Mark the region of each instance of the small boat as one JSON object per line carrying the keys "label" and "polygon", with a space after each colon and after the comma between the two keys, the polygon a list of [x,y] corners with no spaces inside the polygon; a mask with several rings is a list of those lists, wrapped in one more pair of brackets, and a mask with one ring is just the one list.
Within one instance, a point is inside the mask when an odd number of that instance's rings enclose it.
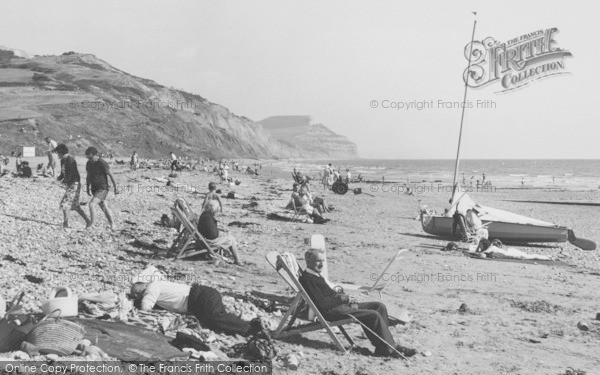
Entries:
{"label": "small boat", "polygon": [[[505,211],[477,204],[466,193],[462,197],[455,201],[461,207],[461,211],[471,208],[476,209],[483,224],[487,227],[490,239],[498,239],[503,242],[510,243],[551,242],[567,242],[569,228]],[[450,216],[432,215],[425,213],[421,213],[421,222],[423,230],[427,233],[437,236],[449,238],[453,238],[452,228],[454,220],[452,215],[455,211],[449,211]]]}

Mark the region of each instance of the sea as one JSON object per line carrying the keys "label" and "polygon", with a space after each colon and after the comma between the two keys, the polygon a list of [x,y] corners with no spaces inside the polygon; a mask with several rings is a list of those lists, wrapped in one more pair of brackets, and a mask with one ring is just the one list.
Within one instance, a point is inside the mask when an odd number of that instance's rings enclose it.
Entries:
{"label": "sea", "polygon": [[[500,160],[484,159],[466,159],[460,161],[457,182],[465,186],[476,186],[485,182],[487,186],[501,189],[522,188],[534,188],[576,191],[600,190],[600,159],[585,160],[565,159],[552,160],[548,159],[529,160],[505,159]],[[423,160],[359,159],[350,159],[346,160],[317,160],[271,161],[270,166],[290,171],[294,168],[315,178],[320,176],[325,166],[331,162],[333,169],[339,169],[344,177],[346,169],[350,169],[353,179],[360,175],[364,181],[417,184],[422,183],[439,183],[452,185],[455,164],[455,160]]]}

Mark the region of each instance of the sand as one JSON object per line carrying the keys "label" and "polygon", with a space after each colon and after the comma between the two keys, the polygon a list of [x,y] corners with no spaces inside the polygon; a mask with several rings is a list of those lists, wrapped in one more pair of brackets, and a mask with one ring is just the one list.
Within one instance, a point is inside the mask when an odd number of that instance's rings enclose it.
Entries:
{"label": "sand", "polygon": [[[241,266],[214,264],[201,260],[171,260],[163,257],[175,236],[175,231],[154,224],[177,197],[184,197],[197,211],[209,181],[219,181],[216,175],[199,172],[181,172],[173,181],[187,188],[167,188],[162,180],[169,172],[164,170],[140,170],[130,173],[127,166],[112,165],[122,194],[110,194],[108,203],[115,213],[118,230],[111,233],[102,214],[92,230],[84,231],[84,221],[72,212],[71,229],[61,230],[62,214],[57,208],[63,193],[61,185],[48,178],[27,179],[0,178],[0,270],[0,291],[5,298],[14,296],[20,289],[27,290],[26,305],[34,311],[55,285],[67,284],[77,293],[108,290],[119,291],[128,289],[128,278],[149,264],[157,265],[171,276],[202,281],[223,291],[240,295],[255,291],[289,297],[293,294],[264,259],[268,251],[291,251],[301,260],[307,247],[305,239],[318,232],[327,238],[330,277],[333,281],[370,285],[398,249],[407,248],[383,294],[386,301],[410,312],[415,317],[409,324],[396,326],[391,329],[398,342],[430,355],[417,354],[410,362],[397,359],[386,360],[355,353],[344,355],[334,349],[326,333],[314,332],[275,343],[280,355],[292,353],[300,357],[299,370],[290,370],[276,361],[274,374],[380,374],[384,373],[437,374],[558,374],[570,367],[586,370],[588,374],[600,374],[600,321],[594,320],[599,310],[600,269],[598,252],[580,250],[567,243],[519,247],[525,251],[551,256],[568,263],[571,267],[489,261],[467,258],[460,252],[443,252],[439,250],[446,242],[425,234],[416,220],[420,200],[439,210],[449,198],[445,192],[429,192],[411,196],[383,191],[379,185],[352,184],[375,196],[347,194],[341,197],[313,183],[313,191],[324,196],[327,203],[336,206],[327,224],[319,225],[266,220],[265,213],[283,210],[291,191],[291,179],[265,169],[266,176],[250,176],[231,171],[230,176],[243,182],[239,187],[218,186],[225,193],[232,190],[245,199],[224,200],[224,214],[218,218],[240,244]],[[599,202],[598,191],[577,192],[512,189],[471,195],[481,203],[574,228],[577,236],[600,242],[600,217],[597,207],[567,206],[511,202],[506,200],[575,200]],[[359,327],[354,325],[348,330],[360,346],[372,349]],[[241,208],[252,195],[260,199],[254,209]],[[234,221],[257,223],[244,228],[226,225]],[[27,275],[43,278],[41,284],[33,283]],[[584,331],[577,327],[579,322],[586,322],[590,330]],[[465,302],[469,312],[459,313],[459,306]],[[264,313],[276,322],[279,314]],[[84,159],[80,159],[80,172],[84,175]],[[203,194],[194,193],[189,186],[197,187]]]}

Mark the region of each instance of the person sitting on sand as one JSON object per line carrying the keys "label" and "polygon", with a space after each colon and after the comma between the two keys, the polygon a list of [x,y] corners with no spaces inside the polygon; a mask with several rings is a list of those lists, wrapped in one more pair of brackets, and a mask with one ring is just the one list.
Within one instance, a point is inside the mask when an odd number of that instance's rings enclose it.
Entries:
{"label": "person sitting on sand", "polygon": [[206,195],[203,202],[201,207],[202,211],[204,211],[206,206],[209,201],[214,200],[218,202],[220,209],[221,214],[223,211],[223,207],[222,202],[219,195],[215,192],[216,188],[216,184],[214,182],[210,182],[208,185],[209,192]]}
{"label": "person sitting on sand", "polygon": [[474,208],[470,208],[466,210],[465,218],[466,228],[471,235],[478,241],[483,238],[488,239],[488,230],[479,217],[478,211]]}
{"label": "person sitting on sand", "polygon": [[304,201],[303,208],[306,204],[306,201],[312,207],[316,208],[318,210],[319,214],[323,214],[325,212],[330,212],[327,208],[324,203],[324,198],[313,198],[311,192],[310,194],[310,189],[307,183],[300,184],[299,197]]}
{"label": "person sitting on sand", "polygon": [[407,348],[396,344],[389,328],[389,320],[386,306],[380,302],[374,302],[356,303],[340,290],[336,291],[328,284],[326,279],[321,274],[324,268],[326,260],[324,251],[320,249],[311,249],[305,253],[306,269],[299,278],[300,282],[326,320],[335,321],[345,319],[352,315],[362,323],[365,334],[375,347],[374,356],[391,357],[397,357],[399,352],[406,357],[411,357],[417,353],[416,349]]}
{"label": "person sitting on sand", "polygon": [[[219,210],[219,203],[215,200],[209,200],[204,208],[204,210],[198,221],[197,228],[200,233],[211,247],[230,249],[232,254],[238,254],[237,249],[237,242],[230,234],[220,235],[215,216]],[[240,264],[236,257],[235,264]]]}
{"label": "person sitting on sand", "polygon": [[60,144],[52,151],[56,153],[61,161],[61,173],[57,179],[62,182],[65,187],[65,193],[60,203],[60,206],[63,211],[63,228],[68,228],[69,210],[75,210],[86,221],[86,227],[90,225],[91,223],[84,211],[82,209],[79,202],[81,189],[80,178],[76,161],[74,157],[68,154],[68,150],[67,146],[63,144]]}
{"label": "person sitting on sand", "polygon": [[479,241],[476,252],[480,257],[485,258],[485,257],[490,258],[518,259],[535,260],[553,260],[552,258],[547,256],[534,254],[529,254],[512,247],[504,247],[502,243],[498,240],[493,240],[491,243],[488,239],[484,238]]}
{"label": "person sitting on sand", "polygon": [[238,334],[244,337],[262,335],[268,338],[269,334],[260,318],[256,318],[249,322],[243,320],[234,314],[228,313],[222,302],[222,296],[220,292],[212,287],[200,285],[196,283],[190,286],[183,284],[167,281],[153,281],[148,283],[136,282],[131,288],[129,296],[134,301],[134,305],[143,311],[150,311],[156,306],[171,312],[193,315],[197,318],[202,327],[234,336]]}
{"label": "person sitting on sand", "polygon": [[23,161],[21,165],[21,169],[20,171],[16,176],[16,177],[27,178],[31,178],[32,176],[32,171],[27,161]]}

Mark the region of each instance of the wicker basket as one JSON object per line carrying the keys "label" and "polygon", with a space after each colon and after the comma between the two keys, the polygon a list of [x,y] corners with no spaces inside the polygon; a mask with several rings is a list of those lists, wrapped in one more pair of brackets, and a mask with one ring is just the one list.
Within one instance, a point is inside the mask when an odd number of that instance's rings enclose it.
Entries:
{"label": "wicker basket", "polygon": [[48,318],[46,317],[35,326],[24,340],[38,347],[40,353],[47,354],[68,355],[74,352],[77,346],[84,336],[85,331],[83,327],[76,323],[57,318]]}

